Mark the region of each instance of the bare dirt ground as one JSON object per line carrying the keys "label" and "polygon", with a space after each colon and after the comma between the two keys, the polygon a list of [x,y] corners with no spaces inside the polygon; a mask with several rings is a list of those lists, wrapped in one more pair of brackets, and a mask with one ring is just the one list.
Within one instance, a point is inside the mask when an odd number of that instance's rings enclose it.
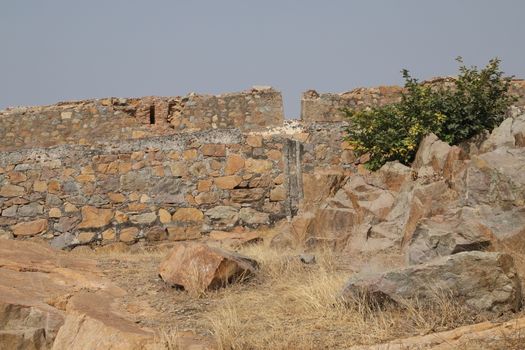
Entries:
{"label": "bare dirt ground", "polygon": [[[443,295],[432,307],[408,303],[403,311],[397,308],[372,310],[359,300],[350,305],[341,303],[336,297],[352,273],[345,262],[347,258],[336,256],[327,251],[316,252],[317,263],[313,265],[302,264],[297,257],[297,252],[272,249],[261,244],[241,248],[239,252],[257,259],[261,264],[261,271],[256,277],[246,282],[200,295],[190,295],[186,292],[166,286],[157,275],[158,264],[170,249],[168,245],[153,247],[134,247],[132,252],[101,251],[76,253],[96,258],[99,267],[113,281],[129,294],[119,302],[136,323],[167,335],[183,332],[191,332],[215,344],[218,349],[339,349],[361,344],[373,344],[406,337],[442,331],[469,324],[486,321],[486,317],[470,313],[461,305]],[[505,348],[516,349],[523,343],[510,339],[504,343]],[[523,316],[523,313],[503,315],[493,321],[502,321]],[[493,344],[484,343],[482,348],[501,348],[502,342]],[[481,343],[473,342],[464,349],[473,349]],[[167,348],[178,348],[167,342]]]}

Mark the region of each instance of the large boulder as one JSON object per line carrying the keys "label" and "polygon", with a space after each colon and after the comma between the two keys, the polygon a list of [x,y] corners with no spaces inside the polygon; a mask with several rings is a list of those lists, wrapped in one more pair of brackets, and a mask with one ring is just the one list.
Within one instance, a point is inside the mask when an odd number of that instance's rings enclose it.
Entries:
{"label": "large boulder", "polygon": [[462,302],[477,312],[483,312],[500,313],[508,311],[517,311],[521,306],[521,285],[511,256],[501,253],[492,253],[475,251],[460,253],[435,259],[428,263],[397,269],[387,272],[365,275],[358,275],[350,280],[341,294],[345,299],[350,300],[363,297],[370,302],[377,303],[391,302],[402,305],[407,301],[431,302],[442,293]]}
{"label": "large boulder", "polygon": [[466,251],[478,250],[482,251],[490,247],[493,237],[492,231],[478,221],[470,220],[459,215],[455,215],[451,217],[439,216],[420,220],[412,237],[408,247],[408,260],[409,264],[417,264],[426,262],[440,256],[444,256]]}
{"label": "large boulder", "polygon": [[251,275],[256,272],[258,265],[256,261],[247,257],[221,249],[209,246],[203,243],[197,242],[180,242],[175,244],[172,250],[159,266],[159,275],[167,284],[183,288],[191,293],[200,293],[208,289],[212,289],[224,286],[229,283],[242,279]]}

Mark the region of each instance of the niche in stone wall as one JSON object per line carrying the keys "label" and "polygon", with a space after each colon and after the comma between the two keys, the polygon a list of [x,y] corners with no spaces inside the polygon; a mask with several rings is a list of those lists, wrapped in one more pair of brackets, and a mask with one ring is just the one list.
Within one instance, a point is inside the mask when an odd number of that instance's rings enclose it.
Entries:
{"label": "niche in stone wall", "polygon": [[154,123],[155,125],[155,105],[151,105],[149,108],[149,123],[153,125]]}

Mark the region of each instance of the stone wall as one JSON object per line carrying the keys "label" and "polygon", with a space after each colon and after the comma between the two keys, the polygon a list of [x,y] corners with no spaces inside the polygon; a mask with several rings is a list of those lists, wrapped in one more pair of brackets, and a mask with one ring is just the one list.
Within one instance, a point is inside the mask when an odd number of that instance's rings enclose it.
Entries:
{"label": "stone wall", "polygon": [[219,95],[215,96],[190,94],[184,97],[148,97],[136,99],[112,98],[61,103],[50,106],[23,108],[16,108],[0,111],[0,152],[35,147],[48,147],[61,144],[94,144],[98,142],[111,140],[115,141],[165,135],[173,135],[182,132],[193,132],[198,130],[236,128],[245,131],[252,131],[282,125],[284,119],[281,94],[271,88],[261,87],[244,92]]}
{"label": "stone wall", "polygon": [[[310,90],[303,93],[301,100],[301,120],[305,122],[337,122],[345,120],[344,113],[340,110],[344,108],[357,109],[361,109],[370,106],[380,106],[400,101],[400,95],[403,90],[400,86],[380,86],[382,87],[364,88],[358,88],[348,92],[338,93],[324,93],[320,94],[314,90]],[[510,92],[520,97],[515,105],[523,109],[525,106],[525,80],[514,79]],[[428,84],[446,84],[453,78],[435,78],[425,82]]]}
{"label": "stone wall", "polygon": [[105,243],[119,240],[130,243],[143,239],[151,240],[166,239],[176,240],[196,238],[212,230],[231,230],[236,227],[246,229],[270,225],[293,211],[286,200],[289,196],[283,151],[287,146],[286,140],[278,136],[245,135],[235,129],[180,134],[176,139],[163,137],[93,145],[64,145],[43,149],[32,149],[0,153],[0,205],[2,209],[0,227],[18,237],[41,236],[52,241],[54,245],[62,247],[99,241]]}
{"label": "stone wall", "polygon": [[[281,93],[267,88],[257,88],[246,92],[213,96],[190,95],[186,97],[123,99],[112,98],[58,104],[53,106],[12,109],[0,113],[0,231],[19,238],[38,237],[51,241],[54,246],[65,247],[81,244],[104,244],[117,241],[132,243],[142,240],[178,240],[198,238],[214,230],[243,232],[272,225],[279,220],[294,216],[296,212],[323,197],[322,188],[360,171],[360,162],[344,139],[345,129],[350,127],[338,111],[343,105],[358,108],[389,103],[399,100],[400,87],[381,87],[368,89],[357,89],[345,94],[318,94],[312,91],[305,93],[302,103],[302,121],[283,121]],[[521,109],[525,104],[525,82],[516,80],[512,91],[521,95],[517,104]]]}

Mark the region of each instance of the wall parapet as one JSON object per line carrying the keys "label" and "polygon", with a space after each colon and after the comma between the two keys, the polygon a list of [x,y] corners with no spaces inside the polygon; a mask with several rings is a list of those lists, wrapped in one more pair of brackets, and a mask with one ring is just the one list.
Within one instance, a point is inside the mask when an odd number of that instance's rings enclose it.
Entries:
{"label": "wall parapet", "polygon": [[46,147],[63,144],[90,144],[108,140],[115,141],[148,137],[172,135],[202,130],[236,128],[242,131],[258,130],[282,125],[284,118],[283,106],[281,93],[269,87],[255,87],[247,91],[217,95],[202,95],[192,94],[182,97],[110,98],[58,103],[50,106],[15,108],[0,111],[0,151],[16,150],[21,148]]}
{"label": "wall parapet", "polygon": [[[336,122],[343,121],[345,117],[341,109],[346,108],[360,110],[369,107],[381,106],[401,101],[400,100],[403,88],[399,86],[379,86],[381,87],[361,88],[357,88],[347,92],[339,93],[319,93],[314,90],[309,90],[303,93],[301,100],[301,120],[305,122]],[[514,105],[520,108],[525,107],[525,81],[520,79],[513,79],[510,92],[519,96],[518,100]],[[450,84],[454,77],[438,77],[424,82],[425,84],[436,85]]]}

